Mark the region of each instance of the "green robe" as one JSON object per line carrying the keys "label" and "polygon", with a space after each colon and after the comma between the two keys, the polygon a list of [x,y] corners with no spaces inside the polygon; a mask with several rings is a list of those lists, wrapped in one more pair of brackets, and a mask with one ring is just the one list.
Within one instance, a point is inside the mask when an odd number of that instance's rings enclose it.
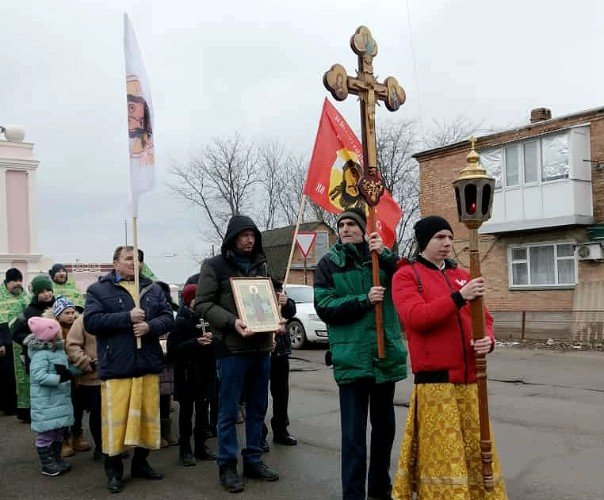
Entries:
{"label": "green robe", "polygon": [[55,298],[59,296],[63,296],[71,300],[76,306],[84,308],[84,298],[82,294],[77,287],[74,281],[70,278],[68,278],[67,282],[63,284],[58,284],[55,282],[53,282],[53,294]]}
{"label": "green robe", "polygon": [[[31,296],[25,291],[17,297],[9,293],[4,284],[0,286],[0,324],[6,323],[9,327],[31,301]],[[25,370],[25,366],[21,357],[22,347],[13,341],[14,367],[17,390],[17,408],[29,408],[29,378]]]}

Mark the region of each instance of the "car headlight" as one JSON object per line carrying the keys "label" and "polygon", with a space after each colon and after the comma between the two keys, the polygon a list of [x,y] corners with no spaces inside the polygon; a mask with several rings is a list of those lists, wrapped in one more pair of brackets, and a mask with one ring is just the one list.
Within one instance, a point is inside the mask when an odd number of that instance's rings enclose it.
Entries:
{"label": "car headlight", "polygon": [[309,317],[311,321],[321,321],[318,315],[316,314],[309,314]]}

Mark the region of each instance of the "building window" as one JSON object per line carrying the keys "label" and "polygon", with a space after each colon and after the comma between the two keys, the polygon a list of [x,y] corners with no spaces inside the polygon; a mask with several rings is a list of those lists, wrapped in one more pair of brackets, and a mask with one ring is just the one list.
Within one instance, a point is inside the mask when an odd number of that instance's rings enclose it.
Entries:
{"label": "building window", "polygon": [[575,285],[577,280],[576,272],[577,268],[574,255],[574,242],[562,242],[515,246],[509,247],[510,287],[539,287],[543,286],[550,287]]}
{"label": "building window", "polygon": [[[551,134],[541,137],[510,144],[505,146],[487,149],[480,152],[481,162],[488,173],[496,179],[496,189],[504,187],[513,187],[523,184],[532,184],[540,182],[549,182],[570,177],[570,162],[569,130],[561,133]],[[502,187],[502,180],[506,181]]]}

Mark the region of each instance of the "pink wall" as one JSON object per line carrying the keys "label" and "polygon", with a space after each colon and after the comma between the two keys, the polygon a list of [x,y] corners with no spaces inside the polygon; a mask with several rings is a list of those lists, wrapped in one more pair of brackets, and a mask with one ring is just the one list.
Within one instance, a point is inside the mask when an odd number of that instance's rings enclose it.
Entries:
{"label": "pink wall", "polygon": [[8,253],[30,253],[29,199],[28,178],[28,173],[23,171],[7,170],[5,179],[6,189],[6,204],[8,239]]}

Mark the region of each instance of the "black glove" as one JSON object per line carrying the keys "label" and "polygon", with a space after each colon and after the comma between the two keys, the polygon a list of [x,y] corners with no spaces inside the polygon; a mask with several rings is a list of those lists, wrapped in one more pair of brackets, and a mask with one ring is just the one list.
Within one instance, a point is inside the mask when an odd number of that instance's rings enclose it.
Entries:
{"label": "black glove", "polygon": [[60,376],[60,383],[61,383],[72,380],[74,377],[73,375],[68,368],[64,365],[59,364],[55,364],[54,366],[56,371]]}

